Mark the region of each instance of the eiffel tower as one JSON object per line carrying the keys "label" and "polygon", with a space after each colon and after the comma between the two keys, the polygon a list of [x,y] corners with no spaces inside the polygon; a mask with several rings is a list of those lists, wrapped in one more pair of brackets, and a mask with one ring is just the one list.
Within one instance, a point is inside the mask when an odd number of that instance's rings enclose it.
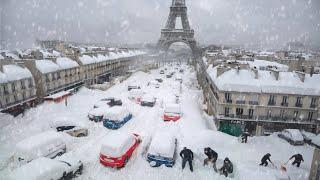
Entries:
{"label": "eiffel tower", "polygon": [[[182,42],[188,45],[191,49],[194,57],[198,57],[198,50],[196,41],[194,37],[194,30],[190,28],[190,27],[187,14],[187,8],[185,2],[185,0],[172,0],[172,4],[170,8],[170,11],[168,19],[165,28],[161,30],[161,36],[158,42],[158,48],[167,52],[171,44],[178,42]],[[176,21],[177,17],[180,17],[182,22],[182,29],[176,29]]]}

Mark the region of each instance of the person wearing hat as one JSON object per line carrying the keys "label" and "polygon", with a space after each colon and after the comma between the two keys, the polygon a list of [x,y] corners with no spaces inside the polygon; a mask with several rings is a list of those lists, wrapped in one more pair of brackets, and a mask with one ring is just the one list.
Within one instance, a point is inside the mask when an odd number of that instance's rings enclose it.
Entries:
{"label": "person wearing hat", "polygon": [[272,154],[268,153],[266,155],[265,154],[261,160],[261,163],[258,165],[263,166],[261,165],[267,166],[268,165],[268,161],[272,164],[273,164],[271,160],[270,159],[271,155]]}

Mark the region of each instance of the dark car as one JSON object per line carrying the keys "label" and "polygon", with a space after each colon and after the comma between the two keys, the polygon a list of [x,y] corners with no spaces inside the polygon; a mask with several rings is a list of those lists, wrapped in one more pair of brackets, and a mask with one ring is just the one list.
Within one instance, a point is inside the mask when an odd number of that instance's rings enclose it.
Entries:
{"label": "dark car", "polygon": [[122,102],[121,99],[111,97],[111,98],[102,99],[101,101],[110,101],[107,103],[110,107],[117,106],[122,106]]}
{"label": "dark car", "polygon": [[162,70],[161,69],[160,74],[164,74],[164,70]]}
{"label": "dark car", "polygon": [[185,71],[182,69],[181,68],[179,72],[182,73]]}
{"label": "dark car", "polygon": [[132,90],[133,89],[141,89],[141,87],[136,85],[129,85],[128,87],[128,91]]}
{"label": "dark car", "polygon": [[145,106],[152,107],[154,106],[156,102],[156,98],[152,96],[144,96],[143,98],[142,96],[141,103],[140,102],[141,106]]}
{"label": "dark car", "polygon": [[160,83],[164,82],[163,81],[160,77],[159,79],[154,79]]}
{"label": "dark car", "polygon": [[166,78],[171,78],[172,76],[173,75],[170,74],[166,75]]}

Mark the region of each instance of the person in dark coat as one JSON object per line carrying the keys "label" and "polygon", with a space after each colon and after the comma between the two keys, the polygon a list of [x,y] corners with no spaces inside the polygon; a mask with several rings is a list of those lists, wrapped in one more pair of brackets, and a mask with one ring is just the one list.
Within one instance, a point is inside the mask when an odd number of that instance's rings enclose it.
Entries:
{"label": "person in dark coat", "polygon": [[303,156],[300,154],[297,154],[293,155],[290,159],[290,160],[294,158],[295,159],[292,163],[292,165],[295,165],[295,163],[297,167],[300,167],[301,162],[303,161],[304,162]]}
{"label": "person in dark coat", "polygon": [[250,133],[246,131],[241,135],[242,141],[242,143],[247,143],[248,136],[250,136]]}
{"label": "person in dark coat", "polygon": [[271,154],[270,153],[266,153],[268,154],[264,155],[262,159],[261,160],[260,166],[261,165],[267,166],[268,164],[267,160],[268,161],[271,163],[273,162],[270,160]]}
{"label": "person in dark coat", "polygon": [[207,154],[207,158],[204,161],[204,165],[206,165],[210,162],[214,163],[213,164],[213,167],[215,171],[216,172],[217,172],[216,163],[218,156],[218,154],[213,150],[209,147],[205,147],[207,148],[204,148],[204,152],[206,156]]}
{"label": "person in dark coat", "polygon": [[188,162],[190,169],[191,172],[193,172],[193,168],[192,163],[194,156],[193,157],[193,153],[189,148],[188,150],[185,146],[184,148],[180,153],[180,155],[182,159],[182,169],[184,169],[186,162]]}
{"label": "person in dark coat", "polygon": [[225,158],[224,161],[223,165],[219,170],[221,173],[225,175],[225,177],[228,177],[228,173],[229,174],[233,172],[233,165],[231,161],[227,158]]}

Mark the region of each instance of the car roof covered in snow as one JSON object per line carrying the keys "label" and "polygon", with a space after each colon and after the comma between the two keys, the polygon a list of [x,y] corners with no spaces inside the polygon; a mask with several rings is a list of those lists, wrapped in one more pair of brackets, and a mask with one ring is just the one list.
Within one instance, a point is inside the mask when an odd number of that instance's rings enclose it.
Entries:
{"label": "car roof covered in snow", "polygon": [[126,107],[124,106],[114,106],[109,108],[105,111],[104,115],[104,119],[105,119],[116,121],[121,121],[130,114],[130,113]]}
{"label": "car roof covered in snow", "polygon": [[311,138],[312,139],[312,143],[317,144],[315,145],[320,146],[320,134],[318,134],[318,135]]}
{"label": "car roof covered in snow", "polygon": [[291,135],[293,140],[298,141],[303,141],[304,139],[301,133],[298,129],[286,129],[283,131],[288,131]]}
{"label": "car roof covered in snow", "polygon": [[54,131],[47,131],[35,135],[25,139],[17,143],[16,146],[18,152],[20,151],[24,152],[28,151],[32,151],[33,149],[38,147],[44,144],[55,144],[63,142],[62,137],[60,134]]}
{"label": "car roof covered in snow", "polygon": [[169,112],[169,113],[171,112],[176,113],[174,112],[179,113],[181,112],[181,108],[179,104],[166,104],[165,107],[165,112]]}
{"label": "car roof covered in snow", "polygon": [[97,116],[103,116],[105,112],[106,113],[108,111],[106,110],[110,108],[106,106],[105,107],[103,106],[101,107],[95,108],[91,110],[90,110],[88,114],[90,115]]}
{"label": "car roof covered in snow", "polygon": [[169,158],[173,158],[175,149],[175,139],[174,137],[171,133],[167,132],[158,132],[153,136],[152,141],[150,145],[148,153],[153,155],[166,157]]}
{"label": "car roof covered in snow", "polygon": [[101,153],[106,156],[117,157],[119,157],[123,155],[135,142],[136,137],[132,134],[126,133],[110,133],[105,137],[104,138],[103,143],[101,147]]}
{"label": "car roof covered in snow", "polygon": [[144,95],[141,100],[142,101],[149,102],[153,102],[157,99],[153,96],[148,94],[146,95]]}
{"label": "car roof covered in snow", "polygon": [[20,180],[22,179],[27,180],[54,179],[60,178],[62,176],[63,172],[67,170],[68,168],[67,164],[65,164],[56,160],[44,157],[39,157],[39,158],[32,161],[16,169],[9,175],[8,179],[13,180]]}

